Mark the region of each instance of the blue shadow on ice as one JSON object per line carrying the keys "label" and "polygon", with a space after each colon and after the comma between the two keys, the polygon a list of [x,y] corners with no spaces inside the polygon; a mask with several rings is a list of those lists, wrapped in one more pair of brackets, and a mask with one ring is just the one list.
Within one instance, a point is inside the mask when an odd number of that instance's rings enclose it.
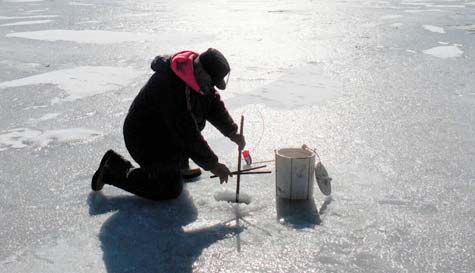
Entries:
{"label": "blue shadow on ice", "polygon": [[298,229],[307,228],[312,228],[321,223],[320,215],[316,207],[315,202],[313,198],[306,200],[292,200],[281,198],[276,196],[277,217],[280,222],[290,226]]}
{"label": "blue shadow on ice", "polygon": [[231,234],[240,233],[239,229],[220,224],[189,231],[185,231],[183,227],[197,219],[197,210],[187,192],[185,190],[177,200],[158,202],[150,201],[134,196],[121,196],[107,197],[100,193],[91,193],[88,197],[89,211],[90,215],[97,215],[116,211],[111,217],[104,222],[99,234],[103,256],[107,272],[111,273],[132,272],[140,273],[159,272],[192,272],[193,265],[204,249]]}

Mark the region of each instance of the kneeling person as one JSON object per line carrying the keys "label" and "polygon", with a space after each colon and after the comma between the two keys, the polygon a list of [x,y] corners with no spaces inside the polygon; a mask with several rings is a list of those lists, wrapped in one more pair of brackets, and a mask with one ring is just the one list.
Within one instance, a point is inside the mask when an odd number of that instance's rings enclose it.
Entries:
{"label": "kneeling person", "polygon": [[225,165],[219,162],[217,157],[201,134],[207,121],[217,128],[221,133],[243,148],[245,144],[245,138],[237,133],[237,126],[229,114],[215,87],[224,90],[226,86],[225,78],[229,75],[230,67],[222,53],[212,48],[200,54],[190,51],[182,51],[170,56],[157,56],[150,66],[155,72],[138,94],[131,105],[124,123],[123,132],[126,147],[132,157],[141,167],[135,169],[131,163],[111,149],[105,153],[92,179],[91,187],[95,191],[101,190],[105,184],[112,185],[142,197],[155,200],[173,199],[179,196],[183,187],[183,179],[193,178],[201,174],[200,169],[190,169],[188,162],[190,158],[202,168],[218,176],[221,183],[226,182],[231,173]]}

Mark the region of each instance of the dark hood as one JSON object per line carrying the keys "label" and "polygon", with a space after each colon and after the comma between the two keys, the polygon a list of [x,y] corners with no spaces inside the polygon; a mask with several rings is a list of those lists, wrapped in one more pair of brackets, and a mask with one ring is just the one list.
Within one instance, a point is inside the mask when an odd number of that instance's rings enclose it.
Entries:
{"label": "dark hood", "polygon": [[160,71],[164,71],[170,69],[170,60],[171,56],[167,55],[162,55],[164,56],[156,56],[152,62],[151,65],[151,69],[156,72]]}

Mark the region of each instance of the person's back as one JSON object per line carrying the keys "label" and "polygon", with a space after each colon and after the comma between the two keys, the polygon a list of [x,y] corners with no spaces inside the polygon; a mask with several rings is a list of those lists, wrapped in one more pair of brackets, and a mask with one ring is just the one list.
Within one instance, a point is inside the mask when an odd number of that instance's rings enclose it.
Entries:
{"label": "person's back", "polygon": [[[170,67],[170,56],[157,56],[153,61],[151,65],[152,70],[155,72],[150,78],[134,99],[130,107],[124,122],[124,136],[126,145],[128,149],[135,161],[142,165],[153,159],[144,158],[143,153],[139,154],[140,150],[134,147],[141,146],[148,150],[154,147],[158,148],[155,154],[155,159],[161,159],[166,160],[175,154],[177,150],[184,149],[179,137],[173,135],[167,128],[167,124],[162,113],[163,110],[175,100],[185,99],[184,94],[185,85],[173,72]],[[176,103],[173,107],[180,107]],[[183,90],[182,95],[178,91]]]}

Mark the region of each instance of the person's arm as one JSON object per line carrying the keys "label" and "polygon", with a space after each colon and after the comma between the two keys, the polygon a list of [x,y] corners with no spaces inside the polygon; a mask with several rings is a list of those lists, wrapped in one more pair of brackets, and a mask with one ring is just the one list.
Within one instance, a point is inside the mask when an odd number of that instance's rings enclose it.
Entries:
{"label": "person's arm", "polygon": [[218,163],[218,159],[217,157],[201,134],[194,119],[190,108],[188,104],[185,90],[169,90],[172,92],[163,92],[160,97],[160,112],[168,128],[174,136],[180,139],[191,159],[201,167],[206,170],[212,170]]}
{"label": "person's arm", "polygon": [[232,135],[237,133],[238,127],[233,120],[226,108],[223,101],[222,101],[218,92],[216,92],[211,99],[210,106],[208,111],[207,120],[223,134],[224,136],[229,137]]}
{"label": "person's arm", "polygon": [[219,93],[215,92],[214,96],[211,101],[207,119],[225,136],[238,145],[241,150],[245,147],[246,143],[243,135],[237,134],[238,126],[234,122],[232,118],[229,114],[223,102],[220,97]]}

